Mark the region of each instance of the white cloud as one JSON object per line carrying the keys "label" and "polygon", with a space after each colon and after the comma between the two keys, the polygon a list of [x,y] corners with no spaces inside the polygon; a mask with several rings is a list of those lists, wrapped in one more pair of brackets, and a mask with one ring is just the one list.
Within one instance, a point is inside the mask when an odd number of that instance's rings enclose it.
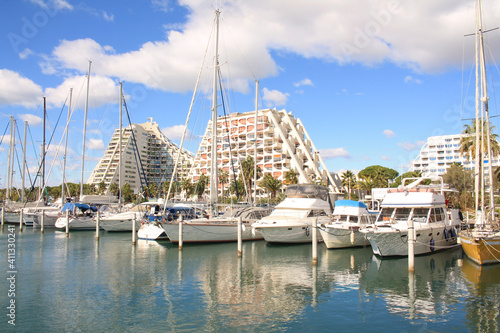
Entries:
{"label": "white cloud", "polygon": [[27,121],[30,126],[35,126],[40,125],[43,123],[43,119],[41,117],[31,114],[20,114],[19,117],[22,121]]}
{"label": "white cloud", "polygon": [[390,161],[391,159],[391,157],[387,156],[383,155],[385,156],[381,156],[381,159],[385,161]]}
{"label": "white cloud", "polygon": [[29,56],[34,54],[34,53],[31,49],[27,48],[26,48],[18,54],[20,59],[27,59]]}
{"label": "white cloud", "polygon": [[[175,125],[171,127],[166,127],[161,130],[164,135],[169,139],[173,141],[177,140],[181,140],[185,126],[183,125]],[[188,129],[187,128],[185,140],[189,141],[190,140],[194,139],[192,132]]]}
{"label": "white cloud", "polygon": [[43,93],[41,87],[29,79],[22,76],[18,73],[7,69],[0,69],[0,106],[5,105],[20,105],[29,108],[33,108],[41,104]]}
{"label": "white cloud", "polygon": [[277,90],[269,90],[268,88],[264,88],[263,91],[263,100],[268,107],[275,106],[282,106],[286,105],[287,101],[287,100],[290,95],[289,93],[283,93]]}
{"label": "white cloud", "polygon": [[398,144],[400,147],[407,151],[411,151],[420,150],[423,145],[425,144],[425,141],[418,141],[415,143],[406,142],[398,143]]}
{"label": "white cloud", "polygon": [[329,149],[321,149],[319,150],[320,154],[323,159],[331,159],[339,157],[347,158],[351,157],[350,153],[343,148],[331,148]]}
{"label": "white cloud", "polygon": [[54,8],[58,10],[66,9],[71,10],[73,10],[73,6],[66,1],[64,0],[29,0],[33,3],[45,9],[50,8]]}
{"label": "white cloud", "polygon": [[88,149],[92,149],[99,150],[105,149],[105,146],[103,140],[99,139],[89,139],[89,142],[88,140],[87,145]]}
{"label": "white cloud", "polygon": [[113,22],[114,20],[114,14],[108,14],[107,12],[103,11],[103,17],[106,21]]}
{"label": "white cloud", "polygon": [[[73,88],[73,96],[72,101],[73,105],[80,109],[85,108],[86,92],[86,88],[87,76],[75,76],[66,78],[62,84],[55,88],[47,88],[45,92],[48,104],[52,107],[61,107],[64,103],[69,104],[69,96],[70,88]],[[117,93],[119,90],[118,86],[112,79],[98,75],[94,76],[91,75],[89,89],[89,108],[95,108],[110,103],[118,103]]]}
{"label": "white cloud", "polygon": [[383,131],[383,133],[387,138],[391,138],[395,136],[395,134],[392,130],[388,129],[387,129]]}
{"label": "white cloud", "polygon": [[414,78],[411,76],[406,76],[404,80],[405,83],[411,83],[420,84],[423,82],[419,79]]}
{"label": "white cloud", "polygon": [[295,88],[296,87],[305,86],[314,86],[314,85],[310,79],[306,78],[302,80],[294,83]]}
{"label": "white cloud", "polygon": [[152,7],[161,11],[168,12],[169,10],[169,6],[170,0],[151,0],[152,6]]}

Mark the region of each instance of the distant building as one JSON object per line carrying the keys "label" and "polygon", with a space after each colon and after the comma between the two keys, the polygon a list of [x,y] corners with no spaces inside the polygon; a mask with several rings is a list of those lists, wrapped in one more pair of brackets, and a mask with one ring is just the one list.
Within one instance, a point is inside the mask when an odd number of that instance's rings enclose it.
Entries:
{"label": "distant building", "polygon": [[[262,171],[263,175],[270,174],[275,178],[283,181],[290,170],[294,171],[298,176],[299,183],[308,183],[321,182],[330,187],[332,192],[339,192],[340,180],[329,173],[318,152],[301,121],[284,110],[266,109],[259,110],[257,123],[255,117],[255,111],[243,113],[234,113],[224,117],[220,116],[217,120],[217,167],[227,172],[230,181],[239,176],[241,162],[249,156],[254,157],[257,146],[257,165]],[[210,176],[211,171],[211,140],[212,124],[210,119],[193,164],[193,168],[190,174],[193,181],[197,181],[201,173]],[[258,195],[268,195],[263,189],[257,188]],[[221,184],[218,184],[219,194],[222,190]],[[259,177],[257,184],[263,179]],[[224,184],[226,189],[229,184]],[[257,130],[257,139],[255,136]]]}
{"label": "distant building", "polygon": [[[146,185],[146,179],[149,184],[155,183],[159,189],[166,180],[170,181],[179,147],[168,139],[160,130],[158,124],[148,117],[148,122],[141,124],[135,124],[122,128],[122,146],[120,151],[119,142],[120,130],[116,129],[102,158],[93,171],[86,184],[96,185],[103,181],[108,189],[111,183],[119,183],[119,165],[121,162],[122,176],[122,187],[126,182],[136,191],[140,191],[142,187]],[[186,178],[193,162],[193,155],[184,149],[177,172],[177,179]]]}
{"label": "distant building", "polygon": [[[463,134],[456,134],[454,135],[449,135],[429,137],[421,149],[419,154],[413,162],[412,167],[409,171],[421,171],[423,177],[441,176],[446,173],[447,168],[454,163],[458,163],[463,165],[465,169],[474,169],[475,162],[470,157],[468,162],[466,157],[460,154],[460,141]],[[492,162],[493,169],[500,165],[499,159],[495,158]],[[488,161],[485,161],[485,174],[488,174]]]}

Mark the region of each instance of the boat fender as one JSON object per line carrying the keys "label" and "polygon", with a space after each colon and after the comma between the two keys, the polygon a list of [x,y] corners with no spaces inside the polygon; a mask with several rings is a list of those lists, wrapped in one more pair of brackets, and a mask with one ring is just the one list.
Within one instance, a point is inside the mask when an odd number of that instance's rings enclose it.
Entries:
{"label": "boat fender", "polygon": [[255,230],[256,229],[252,227],[252,236],[255,237],[256,235]]}
{"label": "boat fender", "polygon": [[434,250],[434,240],[432,237],[430,240],[430,249],[432,253]]}
{"label": "boat fender", "polygon": [[305,228],[306,236],[309,236],[309,227],[307,227]]}
{"label": "boat fender", "polygon": [[245,224],[242,223],[242,231],[245,232],[246,228]]}
{"label": "boat fender", "polygon": [[351,244],[354,244],[355,240],[355,237],[354,230],[351,230],[350,239]]}
{"label": "boat fender", "polygon": [[444,236],[446,241],[448,241],[449,237],[449,232],[445,227],[444,232]]}
{"label": "boat fender", "polygon": [[457,237],[456,236],[456,231],[454,227],[453,226],[450,230],[450,233],[453,238]]}

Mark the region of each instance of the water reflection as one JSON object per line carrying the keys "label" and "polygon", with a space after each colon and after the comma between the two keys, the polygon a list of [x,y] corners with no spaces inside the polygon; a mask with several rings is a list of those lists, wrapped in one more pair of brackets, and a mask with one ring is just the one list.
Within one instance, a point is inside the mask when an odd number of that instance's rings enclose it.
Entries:
{"label": "water reflection", "polygon": [[456,310],[456,305],[460,303],[463,287],[456,279],[458,267],[457,263],[463,257],[461,248],[430,255],[415,257],[415,275],[408,274],[408,262],[406,258],[382,260],[374,255],[367,270],[363,272],[360,281],[360,288],[367,292],[372,297],[383,299],[389,313],[400,315],[408,319],[423,319],[427,321],[445,323],[452,319],[446,315],[451,311]]}
{"label": "water reflection", "polygon": [[485,266],[478,266],[466,257],[463,261],[462,268],[462,274],[465,279],[470,295],[466,301],[466,306],[467,312],[466,317],[469,322],[469,325],[479,332],[496,332],[500,331],[500,327],[499,323],[500,317],[500,297],[498,292],[500,289],[500,264]]}
{"label": "water reflection", "polygon": [[[462,330],[498,331],[499,286],[500,266],[479,267],[464,259],[460,249],[415,258],[415,276],[408,275],[407,259],[380,260],[373,256],[370,248],[327,250],[322,244],[318,249],[318,266],[312,265],[311,245],[268,246],[266,242],[244,242],[242,258],[237,257],[237,244],[187,245],[181,252],[173,243],[138,240],[133,247],[129,235],[105,233],[96,241],[94,232],[73,232],[68,239],[64,232],[46,231],[42,237],[34,231],[27,231],[18,239],[19,291],[19,324],[27,331],[288,331],[331,331],[333,326],[340,331],[365,330],[375,325],[382,330],[415,331],[414,322],[435,331],[446,331],[455,326]],[[5,284],[0,284],[0,294],[6,295]],[[0,242],[0,251],[6,252],[6,242]]]}

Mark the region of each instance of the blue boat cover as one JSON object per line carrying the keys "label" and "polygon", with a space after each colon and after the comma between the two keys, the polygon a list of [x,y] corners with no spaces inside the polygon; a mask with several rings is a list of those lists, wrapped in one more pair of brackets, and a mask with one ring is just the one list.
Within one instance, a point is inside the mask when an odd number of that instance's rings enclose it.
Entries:
{"label": "blue boat cover", "polygon": [[351,200],[338,200],[336,201],[335,202],[335,207],[340,206],[352,207],[365,208],[367,209],[367,207],[365,203],[357,201]]}
{"label": "blue boat cover", "polygon": [[84,212],[89,209],[94,212],[98,211],[96,207],[85,204],[68,202],[69,203],[65,203],[65,204],[61,210],[61,212],[63,212],[67,210],[74,210],[75,207],[80,209],[80,210]]}

